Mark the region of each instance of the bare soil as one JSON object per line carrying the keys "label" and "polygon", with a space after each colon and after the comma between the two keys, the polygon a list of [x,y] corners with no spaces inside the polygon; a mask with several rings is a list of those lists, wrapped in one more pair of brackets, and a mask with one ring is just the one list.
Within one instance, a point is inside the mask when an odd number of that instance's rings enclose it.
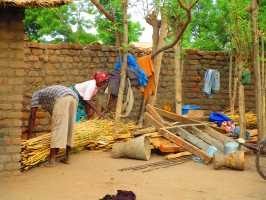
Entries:
{"label": "bare soil", "polygon": [[[207,166],[202,164],[191,161],[178,165],[167,168],[161,168],[150,172],[134,171],[128,171],[122,172],[117,169],[143,164],[148,162],[126,159],[115,159],[111,158],[110,153],[85,151],[81,153],[72,155],[71,165],[59,164],[53,168],[38,167],[15,176],[0,176],[0,200],[98,200],[107,194],[115,194],[118,189],[123,190],[132,190],[136,195],[138,200],[239,200],[266,200],[266,181],[259,177],[254,166],[253,158],[249,158],[249,165],[245,171],[223,170],[213,170],[211,165]],[[155,162],[163,158],[154,154],[149,162]]]}

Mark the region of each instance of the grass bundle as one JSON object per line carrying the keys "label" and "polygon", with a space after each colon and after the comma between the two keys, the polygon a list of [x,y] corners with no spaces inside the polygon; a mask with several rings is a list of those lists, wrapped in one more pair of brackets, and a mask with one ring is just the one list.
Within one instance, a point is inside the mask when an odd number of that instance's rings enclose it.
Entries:
{"label": "grass bundle", "polygon": [[[121,140],[125,140],[132,137],[131,131],[136,128],[133,122],[126,123],[110,121],[112,120],[92,119],[94,120],[84,121],[79,123],[75,125],[73,132],[73,151],[79,151],[84,149],[99,150],[104,150],[106,151],[112,148],[112,144],[117,141]],[[22,170],[27,170],[47,160],[49,155],[50,147],[50,143],[51,133],[45,133],[39,136],[28,140],[23,140],[22,145],[21,160]]]}

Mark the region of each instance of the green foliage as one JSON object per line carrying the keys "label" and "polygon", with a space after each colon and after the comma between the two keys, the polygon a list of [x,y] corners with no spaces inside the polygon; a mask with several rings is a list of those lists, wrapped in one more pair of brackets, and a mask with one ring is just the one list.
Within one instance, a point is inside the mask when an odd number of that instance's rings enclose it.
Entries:
{"label": "green foliage", "polygon": [[259,23],[259,28],[264,34],[264,41],[266,41],[266,20],[265,22],[266,16],[266,1],[264,0],[265,1],[260,1],[259,8],[259,17],[258,15]]}
{"label": "green foliage", "polygon": [[229,7],[228,9],[229,2],[222,0],[217,0],[215,4],[213,0],[204,0],[206,1],[201,1],[197,4],[193,10],[192,15],[192,21],[189,26],[184,36],[183,41],[183,46],[186,48],[198,48],[204,50],[220,50],[225,48],[229,40],[229,36],[226,31],[226,27],[228,20]]}
{"label": "green foliage", "polygon": [[[241,29],[245,28],[249,29],[249,20],[250,16],[246,9],[251,2],[250,0],[238,0],[240,1],[231,0],[229,3],[228,0],[205,0],[199,2],[193,11],[193,16],[192,21],[189,26],[183,38],[183,47],[188,48],[198,48],[204,50],[225,50],[231,47],[231,36],[232,30],[234,23],[230,17],[231,10],[236,14],[241,15]],[[259,28],[265,32],[266,28],[265,20],[266,16],[266,1],[260,1],[259,20]],[[241,37],[247,37],[242,35]]]}
{"label": "green foliage", "polygon": [[[115,44],[115,37],[114,33],[117,31],[123,32],[121,9],[121,0],[99,0],[111,14],[113,11],[115,14],[116,24],[112,23],[99,13],[93,5],[89,1],[81,0],[77,0],[70,4],[55,8],[40,8],[26,9],[24,22],[25,26],[25,30],[30,40],[42,42],[59,43],[65,42],[70,43],[88,44],[100,41],[106,44]],[[128,24],[129,30],[129,42],[137,41],[143,30],[139,23],[133,22],[129,20]],[[90,28],[94,27],[98,31],[95,34],[89,33]]]}
{"label": "green foliage", "polygon": [[[24,23],[26,32],[30,40],[32,40],[44,42],[48,42],[45,36],[49,36],[50,43],[58,43],[62,42],[75,43],[86,44],[91,43],[97,41],[97,36],[92,34],[85,31],[93,25],[90,20],[82,15],[84,13],[90,13],[93,11],[89,8],[89,4],[84,1],[74,2],[74,3],[55,8],[40,8],[26,9],[25,14],[25,18]],[[73,27],[76,27],[76,31],[73,31]]]}
{"label": "green foliage", "polygon": [[[112,1],[106,0],[100,0],[100,2],[105,8],[110,13],[114,13],[115,19],[115,23],[112,22],[108,20],[100,13],[99,14],[96,18],[96,27],[98,35],[99,40],[105,44],[114,45],[116,40],[115,33],[118,32],[122,33],[123,31],[122,15],[121,8],[121,0],[110,0]],[[129,15],[128,26],[128,39],[129,43],[132,42],[138,41],[138,40],[141,35],[143,30],[144,30],[138,22],[134,22],[130,20],[130,16]]]}
{"label": "green foliage", "polygon": [[[103,18],[99,17],[96,21],[97,26],[97,35],[99,39],[100,39],[102,43],[111,45],[115,44],[115,40],[116,40],[115,36],[115,32],[119,29],[119,31],[122,31],[121,25],[119,24],[114,25],[112,22]],[[129,43],[132,42],[138,41],[139,36],[140,37],[143,30],[143,29],[140,25],[140,24],[135,22],[129,21],[128,24],[128,33],[129,33],[128,37]]]}
{"label": "green foliage", "polygon": [[240,52],[243,54],[248,55],[250,51],[251,37],[252,37],[251,33],[250,14],[248,13],[246,8],[249,6],[250,1],[248,0],[232,0],[232,1],[229,5],[229,11],[230,9],[228,23],[227,27],[227,31],[230,35],[230,49],[235,49],[239,54]]}

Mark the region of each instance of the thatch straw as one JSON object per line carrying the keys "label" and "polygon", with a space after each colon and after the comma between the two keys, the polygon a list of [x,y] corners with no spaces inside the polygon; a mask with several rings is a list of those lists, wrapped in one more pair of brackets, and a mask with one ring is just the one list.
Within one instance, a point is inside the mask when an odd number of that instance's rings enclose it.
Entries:
{"label": "thatch straw", "polygon": [[[130,138],[132,137],[131,131],[136,127],[132,122],[130,123],[126,123],[110,121],[108,120],[95,119],[76,124],[73,133],[73,150],[78,151],[83,149],[100,150],[110,150],[114,142]],[[43,162],[47,159],[49,155],[50,143],[50,133],[45,133],[45,134],[29,140],[22,141],[21,164],[22,170],[27,170],[38,164]]]}
{"label": "thatch straw", "polygon": [[72,0],[0,0],[0,7],[18,7],[22,8],[39,7],[53,7],[61,5],[72,2]]}

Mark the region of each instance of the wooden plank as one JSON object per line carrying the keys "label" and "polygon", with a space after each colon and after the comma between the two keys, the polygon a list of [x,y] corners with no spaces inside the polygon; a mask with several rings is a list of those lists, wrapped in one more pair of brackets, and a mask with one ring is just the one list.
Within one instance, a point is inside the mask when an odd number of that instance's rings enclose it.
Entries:
{"label": "wooden plank", "polygon": [[186,130],[182,128],[177,128],[176,131],[177,129],[177,134],[182,138],[195,146],[205,151],[206,153],[210,145],[208,144],[204,141],[193,135]]}
{"label": "wooden plank", "polygon": [[156,128],[154,127],[147,127],[147,128],[136,130],[133,134],[133,136],[139,136],[144,134],[151,133],[156,131]]}
{"label": "wooden plank", "polygon": [[149,104],[146,106],[146,108],[147,112],[153,116],[153,118],[165,125],[171,126],[171,123],[168,122],[163,119],[154,108],[154,107]]}
{"label": "wooden plank", "polygon": [[181,152],[176,154],[170,154],[166,156],[166,159],[171,160],[169,159],[174,159],[179,158],[184,156],[188,156],[193,155],[189,152],[187,151],[183,151],[185,152]]}
{"label": "wooden plank", "polygon": [[153,145],[155,149],[159,149],[161,152],[166,153],[175,153],[179,152],[184,151],[184,148],[179,146],[165,138],[166,137],[161,136],[161,137],[154,138],[150,138],[150,141],[152,145]]}
{"label": "wooden plank", "polygon": [[[158,108],[156,107],[154,107],[154,110],[157,111],[158,114],[161,115],[161,116],[174,121],[181,122],[184,126],[184,124],[202,124],[203,127],[206,123],[204,123],[200,121],[194,119],[190,119],[182,116],[175,113],[166,111]],[[200,126],[202,125],[198,125]]]}
{"label": "wooden plank", "polygon": [[228,137],[225,135],[224,135],[221,133],[213,129],[208,126],[204,126],[203,128],[199,128],[205,131],[207,133],[212,137],[216,139],[224,144],[227,142],[231,142],[235,141],[233,139]]}
{"label": "wooden plank", "polygon": [[159,147],[160,152],[165,153],[176,153],[184,150],[184,149],[180,147],[173,143],[172,145],[168,144],[169,145],[165,144],[161,144]]}
{"label": "wooden plank", "polygon": [[212,158],[208,156],[205,152],[191,144],[186,141],[180,137],[174,134],[168,130],[166,129],[160,129],[160,131],[164,137],[168,139],[176,144],[181,146],[188,151],[195,155],[200,157],[205,163],[209,163],[212,159]]}
{"label": "wooden plank", "polygon": [[188,124],[183,124],[170,126],[164,127],[167,129],[172,129],[180,127],[185,127],[200,126],[207,125],[210,123],[201,123],[193,124],[195,123],[192,123]]}
{"label": "wooden plank", "polygon": [[222,143],[216,139],[212,137],[208,134],[204,132],[196,127],[192,127],[191,130],[192,133],[204,141],[214,146],[221,152],[222,152],[224,151],[224,147],[223,143]]}
{"label": "wooden plank", "polygon": [[197,122],[181,116],[175,113],[166,111],[155,107],[154,108],[157,112],[157,113],[163,117],[167,118],[171,120],[180,122],[185,123],[199,123]]}
{"label": "wooden plank", "polygon": [[146,112],[144,114],[144,119],[150,123],[152,125],[158,130],[159,130],[159,129],[164,127],[164,124],[159,121],[153,117],[150,113]]}

